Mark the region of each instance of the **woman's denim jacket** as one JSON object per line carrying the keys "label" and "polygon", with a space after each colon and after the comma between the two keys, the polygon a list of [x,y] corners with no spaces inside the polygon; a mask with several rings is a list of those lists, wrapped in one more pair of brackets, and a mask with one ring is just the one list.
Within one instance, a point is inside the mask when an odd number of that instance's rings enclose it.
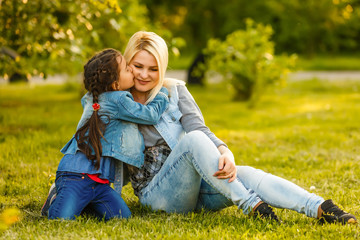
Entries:
{"label": "woman's denim jacket", "polygon": [[[169,99],[169,106],[167,110],[163,113],[158,123],[154,126],[161,135],[170,148],[173,149],[180,140],[185,134],[185,132],[180,121],[182,114],[179,109],[178,103],[179,97],[176,85],[175,84],[170,88]],[[114,185],[114,189],[119,193],[121,193],[122,188],[128,181],[127,177],[124,177],[128,174],[122,163],[116,163],[116,168]]]}
{"label": "woman's denim jacket", "polygon": [[179,99],[178,91],[177,90],[177,86],[174,84],[170,89],[169,107],[162,115],[159,122],[154,126],[168,145],[172,150],[180,140],[185,134],[183,127],[180,121],[182,114],[179,109],[178,103]]}
{"label": "woman's denim jacket", "polygon": [[[110,118],[104,116],[100,118],[107,124],[104,136],[101,140],[102,148],[102,156],[112,157],[134,166],[139,167],[144,163],[144,141],[142,136],[138,129],[137,124],[143,124],[152,125],[158,122],[162,114],[168,106],[169,101],[168,96],[168,92],[166,88],[162,88],[155,98],[147,105],[143,105],[134,101],[132,95],[126,91],[117,91],[107,92],[100,94],[99,99],[100,108],[98,111],[100,117],[103,113]],[[81,100],[84,110],[81,118],[77,127],[78,129],[89,119],[93,112],[92,103],[92,95],[88,93]],[[74,135],[73,138],[60,150],[64,154],[75,154],[79,149]]]}

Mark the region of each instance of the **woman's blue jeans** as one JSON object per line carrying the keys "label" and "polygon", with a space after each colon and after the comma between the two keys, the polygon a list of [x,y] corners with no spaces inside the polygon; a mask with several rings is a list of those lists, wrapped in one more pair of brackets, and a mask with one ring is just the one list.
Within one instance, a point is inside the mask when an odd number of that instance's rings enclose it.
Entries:
{"label": "woman's blue jeans", "polygon": [[202,208],[212,210],[218,210],[234,204],[247,215],[261,200],[275,207],[290,209],[305,214],[310,217],[317,217],[318,208],[324,199],[314,194],[310,193],[298,186],[286,180],[253,168],[246,166],[237,166],[237,179],[229,184],[228,179],[218,179],[212,175],[218,170],[218,162],[220,154],[216,147],[205,134],[199,131],[193,131],[183,137],[177,145],[172,151],[165,163],[159,172],[145,188],[141,192],[139,197],[140,201],[143,205],[149,206],[154,210],[163,210],[167,212],[182,212],[184,213]]}
{"label": "woman's blue jeans", "polygon": [[58,172],[55,184],[57,189],[57,195],[54,202],[50,205],[48,219],[74,219],[78,216],[86,209],[86,212],[93,214],[100,219],[108,220],[112,218],[127,218],[131,216],[131,213],[128,207],[120,195],[116,192],[107,184],[98,183],[94,181],[87,176],[82,174],[65,172]]}

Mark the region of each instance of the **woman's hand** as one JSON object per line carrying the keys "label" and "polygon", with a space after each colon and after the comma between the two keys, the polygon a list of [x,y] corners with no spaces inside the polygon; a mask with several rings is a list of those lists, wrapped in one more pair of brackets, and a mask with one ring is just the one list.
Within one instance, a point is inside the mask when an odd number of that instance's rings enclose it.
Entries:
{"label": "woman's hand", "polygon": [[232,152],[226,147],[222,145],[218,147],[218,148],[221,154],[219,158],[219,166],[218,164],[219,170],[212,176],[216,176],[219,179],[226,179],[230,178],[228,182],[231,182],[235,180],[237,175],[237,170]]}

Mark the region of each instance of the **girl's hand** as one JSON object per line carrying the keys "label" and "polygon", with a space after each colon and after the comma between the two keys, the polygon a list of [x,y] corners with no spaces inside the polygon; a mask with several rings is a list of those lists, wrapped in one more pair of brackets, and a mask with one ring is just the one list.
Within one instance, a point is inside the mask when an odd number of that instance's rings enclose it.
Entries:
{"label": "girl's hand", "polygon": [[237,169],[235,164],[234,157],[232,153],[229,149],[224,146],[219,146],[218,148],[221,154],[219,158],[219,166],[218,164],[219,170],[212,176],[216,176],[219,179],[228,179],[229,177],[229,183],[235,180],[237,175]]}

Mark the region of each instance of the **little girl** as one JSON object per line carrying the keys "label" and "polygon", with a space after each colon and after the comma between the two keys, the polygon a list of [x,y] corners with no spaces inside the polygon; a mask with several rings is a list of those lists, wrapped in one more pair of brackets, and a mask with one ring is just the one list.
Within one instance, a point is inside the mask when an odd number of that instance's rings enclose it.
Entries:
{"label": "little girl", "polygon": [[112,49],[106,49],[92,57],[84,67],[84,84],[88,93],[80,100],[84,109],[75,134],[61,151],[64,155],[60,162],[57,170],[55,183],[57,194],[49,209],[48,219],[74,219],[82,213],[85,208],[98,218],[108,220],[112,218],[128,218],[132,214],[121,196],[110,187],[109,183],[114,181],[115,167],[116,161],[121,161],[134,166],[140,167],[143,163],[144,142],[136,123],[152,125],[157,123],[162,113],[166,110],[169,101],[167,89],[163,88],[150,104],[144,105],[135,102],[131,94],[126,90],[134,86],[134,77],[131,70],[127,65],[125,60],[119,51]]}

